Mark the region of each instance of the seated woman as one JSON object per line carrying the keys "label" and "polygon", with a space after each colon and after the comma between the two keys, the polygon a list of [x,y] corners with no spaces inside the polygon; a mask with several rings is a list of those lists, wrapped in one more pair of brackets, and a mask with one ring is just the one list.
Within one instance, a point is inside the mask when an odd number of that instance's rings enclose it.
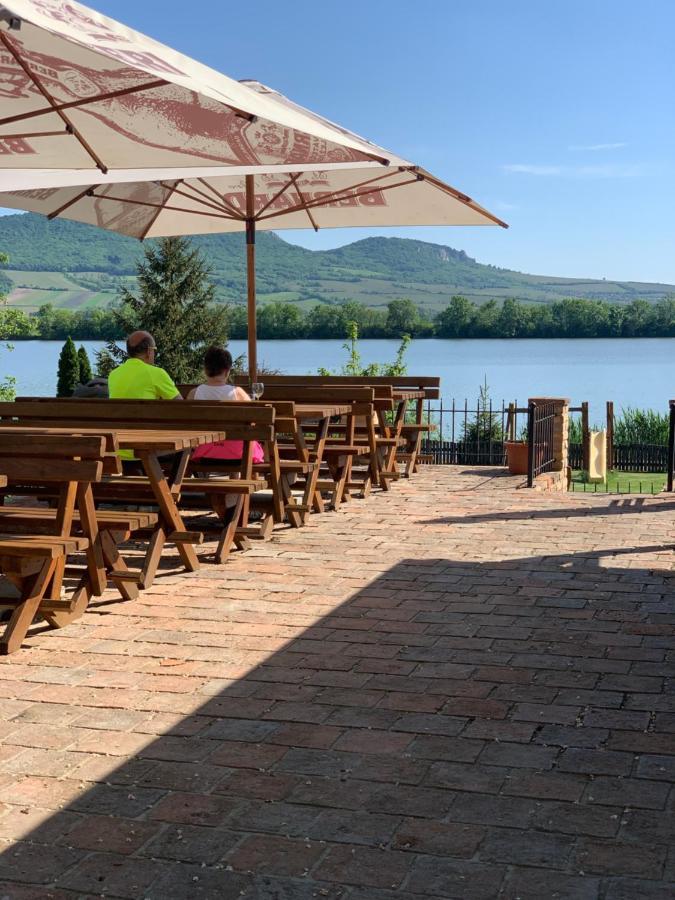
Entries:
{"label": "seated woman", "polygon": [[[232,356],[228,350],[219,346],[210,346],[204,355],[204,369],[206,377],[206,383],[199,385],[189,393],[187,400],[200,400],[232,402],[237,401],[250,401],[250,397],[244,389],[227,383],[232,366]],[[202,445],[193,450],[192,461],[226,462],[233,464],[242,461],[244,443],[240,440],[223,440]],[[214,495],[212,499],[215,511],[227,521],[232,517],[235,498],[227,498],[227,506],[223,505],[221,498]],[[263,447],[256,441],[252,441],[252,463],[260,463],[264,461]]]}

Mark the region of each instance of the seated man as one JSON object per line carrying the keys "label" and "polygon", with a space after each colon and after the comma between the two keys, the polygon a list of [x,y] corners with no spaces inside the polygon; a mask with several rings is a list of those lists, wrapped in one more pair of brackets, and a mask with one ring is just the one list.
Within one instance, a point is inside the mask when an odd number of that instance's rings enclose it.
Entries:
{"label": "seated man", "polygon": [[[156,346],[152,335],[145,331],[136,331],[129,335],[126,342],[128,358],[124,363],[111,371],[108,377],[108,390],[110,399],[158,399],[183,400],[173,381],[166,371],[154,365]],[[119,453],[125,474],[143,474],[142,466],[130,450],[121,450]]]}
{"label": "seated man", "polygon": [[182,400],[181,396],[173,381],[165,370],[154,365],[156,347],[154,339],[150,333],[143,331],[135,331],[126,340],[128,358],[123,364],[111,371],[108,377],[109,397],[113,399],[163,399]]}

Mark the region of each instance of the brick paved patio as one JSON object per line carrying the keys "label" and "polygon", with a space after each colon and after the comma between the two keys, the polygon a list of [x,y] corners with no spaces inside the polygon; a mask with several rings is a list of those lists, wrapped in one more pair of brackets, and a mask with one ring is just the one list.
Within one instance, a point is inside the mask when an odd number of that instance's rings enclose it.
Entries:
{"label": "brick paved patio", "polygon": [[284,532],[220,569],[207,564],[195,575],[165,574],[134,604],[104,599],[78,625],[32,637],[25,650],[0,661],[0,898],[93,897],[278,900],[396,900],[400,898],[670,900],[675,896],[675,705],[673,701],[675,594],[672,545],[675,503],[668,498],[534,495],[485,470],[427,468],[412,482],[312,521],[303,532]]}

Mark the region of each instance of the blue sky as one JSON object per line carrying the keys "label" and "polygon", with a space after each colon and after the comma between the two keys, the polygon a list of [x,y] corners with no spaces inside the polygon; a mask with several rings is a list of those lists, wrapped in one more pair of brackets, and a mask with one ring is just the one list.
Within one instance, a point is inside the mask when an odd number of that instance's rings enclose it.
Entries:
{"label": "blue sky", "polygon": [[496,228],[422,228],[284,233],[285,238],[311,248],[334,247],[374,233],[414,237],[463,249],[483,262],[534,273],[675,283],[675,180],[673,95],[675,67],[672,46],[675,6],[667,0],[563,0],[554,3],[530,0],[389,0],[341,0],[238,3],[221,0],[89,0],[94,7],[230,75],[259,78],[302,103],[422,165],[470,195],[511,224],[509,231]]}

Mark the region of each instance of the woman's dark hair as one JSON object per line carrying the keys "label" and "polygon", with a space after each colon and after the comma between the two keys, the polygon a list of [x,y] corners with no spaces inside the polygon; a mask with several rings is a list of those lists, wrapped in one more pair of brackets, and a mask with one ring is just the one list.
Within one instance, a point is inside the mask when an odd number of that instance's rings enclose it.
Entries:
{"label": "woman's dark hair", "polygon": [[221,346],[209,346],[205,353],[204,360],[204,368],[208,377],[215,377],[232,368],[233,361],[230,352]]}

